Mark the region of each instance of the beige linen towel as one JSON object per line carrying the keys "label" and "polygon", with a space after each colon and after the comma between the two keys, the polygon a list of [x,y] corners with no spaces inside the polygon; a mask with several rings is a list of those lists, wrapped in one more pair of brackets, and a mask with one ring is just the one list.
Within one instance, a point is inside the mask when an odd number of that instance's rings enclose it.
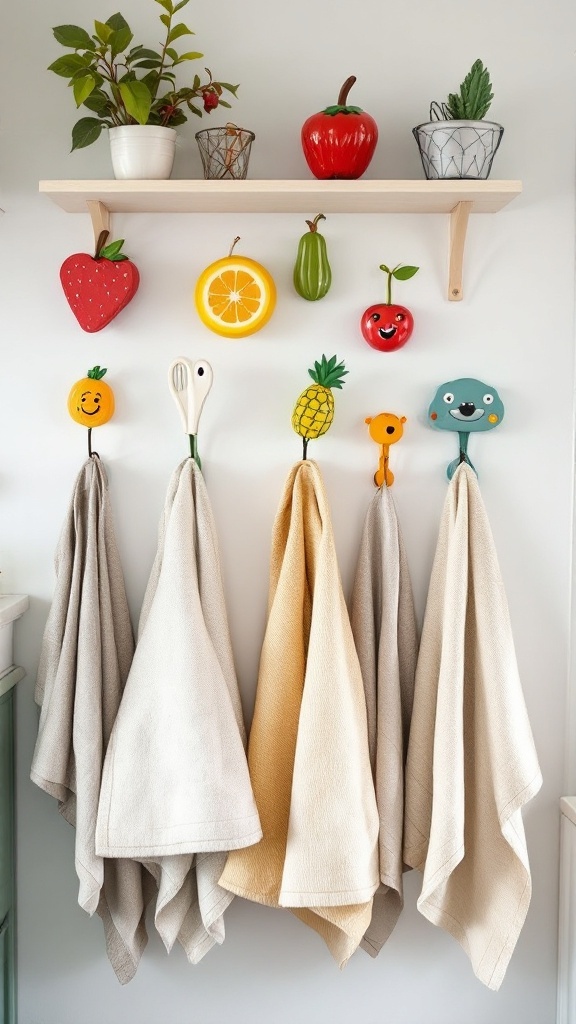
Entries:
{"label": "beige linen towel", "polygon": [[403,906],[403,858],[404,772],[413,699],[418,642],[411,584],[405,551],[390,488],[383,486],[375,493],[366,515],[351,603],[351,624],[361,667],[367,704],[369,747],[380,821],[379,843],[380,887],[375,895],[371,923],[361,946],[375,957],[393,931]]}
{"label": "beige linen towel", "polygon": [[310,460],[294,466],[287,481],[273,530],[268,620],[261,656],[255,709],[249,744],[249,766],[265,838],[256,847],[230,854],[220,884],[236,894],[273,907],[286,907],[321,934],[339,965],[343,966],[358,946],[370,922],[373,895],[378,885],[378,816],[369,759],[365,700],[359,665],[341,585],[327,500],[319,468]]}
{"label": "beige linen towel", "polygon": [[114,536],[105,471],[97,455],[86,462],[77,479],[56,553],[56,587],[44,634],[34,700],[41,706],[39,729],[30,776],[37,785],[58,800],[60,813],[75,827],[75,863],[79,882],[79,905],[91,915],[96,910],[104,924],[108,956],[122,984],[133,978],[147,940],[144,922],[145,899],[141,865],[126,860],[106,861],[95,851],[95,828],[103,759],[133,655],[134,645],[121,568]]}
{"label": "beige linen towel", "polygon": [[478,978],[491,989],[499,989],[529,908],[531,881],[521,809],[538,791],[542,781],[517,669],[507,604],[493,540],[474,471],[464,463],[456,470],[448,489],[432,573],[417,668],[414,707],[409,743],[406,783],[405,861],[424,873],[418,908],[429,920],[450,932],[462,945]]}
{"label": "beige linen towel", "polygon": [[154,922],[168,950],[178,938],[191,962],[196,964],[214,944],[224,939],[223,912],[234,897],[217,884],[229,850],[256,843],[262,836],[245,754],[245,731],[228,629],[215,526],[204,480],[193,459],[186,459],[172,475],[160,528],[159,545],[143,604],[136,651],[104,765],[97,829],[97,851],[108,857],[132,857],[142,861],[155,877],[159,889]]}

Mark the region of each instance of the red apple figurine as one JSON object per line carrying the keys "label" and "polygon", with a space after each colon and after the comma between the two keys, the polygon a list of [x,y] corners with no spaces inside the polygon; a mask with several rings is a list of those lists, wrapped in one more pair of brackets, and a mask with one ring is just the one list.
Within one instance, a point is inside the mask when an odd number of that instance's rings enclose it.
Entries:
{"label": "red apple figurine", "polygon": [[361,330],[364,338],[370,346],[380,351],[393,351],[403,346],[409,339],[412,333],[414,324],[412,313],[406,307],[392,303],[391,294],[391,285],[392,277],[398,280],[407,280],[415,275],[419,268],[414,266],[406,266],[398,265],[391,270],[386,265],[381,265],[380,269],[388,275],[387,282],[387,302],[370,306],[363,314],[361,320]]}
{"label": "red apple figurine", "polygon": [[360,108],[346,104],[348,93],[356,81],[356,76],[350,76],[340,90],[337,104],[309,117],[302,127],[301,138],[305,159],[314,176],[319,179],[357,179],[365,172],[373,156],[378,137],[378,129],[375,120]]}

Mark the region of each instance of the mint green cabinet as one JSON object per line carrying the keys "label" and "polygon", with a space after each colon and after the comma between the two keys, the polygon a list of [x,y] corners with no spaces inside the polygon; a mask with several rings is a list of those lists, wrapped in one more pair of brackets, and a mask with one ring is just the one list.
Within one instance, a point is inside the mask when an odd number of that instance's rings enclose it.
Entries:
{"label": "mint green cabinet", "polygon": [[14,969],[15,947],[15,897],[14,874],[14,769],[13,720],[14,689],[0,697],[0,1024],[15,1024],[15,978]]}

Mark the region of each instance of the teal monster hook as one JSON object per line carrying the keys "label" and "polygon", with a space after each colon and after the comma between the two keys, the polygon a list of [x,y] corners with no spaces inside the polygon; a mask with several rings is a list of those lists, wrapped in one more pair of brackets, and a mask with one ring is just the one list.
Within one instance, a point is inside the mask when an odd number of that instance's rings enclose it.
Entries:
{"label": "teal monster hook", "polygon": [[467,455],[469,433],[491,430],[500,424],[504,416],[504,406],[495,388],[474,378],[462,378],[441,384],[428,410],[429,419],[435,428],[457,432],[459,439],[459,457],[450,463],[447,469],[447,476],[450,481],[455,471],[462,462],[466,462],[476,472],[475,468]]}

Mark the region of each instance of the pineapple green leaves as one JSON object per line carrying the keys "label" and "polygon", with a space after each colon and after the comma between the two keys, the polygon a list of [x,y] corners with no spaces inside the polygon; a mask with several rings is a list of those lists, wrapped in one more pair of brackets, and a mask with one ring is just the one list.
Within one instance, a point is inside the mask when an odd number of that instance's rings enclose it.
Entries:
{"label": "pineapple green leaves", "polygon": [[77,108],[84,106],[96,116],[81,118],[72,129],[72,150],[82,148],[93,143],[100,135],[103,128],[131,124],[147,124],[175,127],[186,122],[189,112],[202,117],[202,109],[193,101],[198,98],[203,101],[204,111],[208,112],[218,106],[231,107],[222,97],[224,90],[235,96],[238,86],[213,80],[209,69],[204,69],[209,77],[203,83],[196,73],[188,86],[176,88],[176,70],[178,66],[203,57],[202,53],[194,50],[178,53],[173,44],[179,39],[195,34],[188,26],[174,17],[190,0],[155,0],[163,10],[160,19],[165,29],[165,39],[158,51],[139,44],[131,46],[134,37],[129,25],[120,13],[113,14],[106,22],[95,20],[93,35],[76,25],[61,25],[52,29],[56,40],[67,49],[74,51],[57,58],[47,69],[69,81]]}
{"label": "pineapple green leaves", "polygon": [[483,66],[483,62],[479,59],[474,62],[470,71],[461,84],[459,94],[449,94],[446,106],[450,119],[463,120],[482,120],[488,111],[493,97],[492,88],[488,70]]}
{"label": "pineapple green leaves", "polygon": [[320,362],[315,361],[314,365],[314,369],[310,368],[308,372],[313,381],[321,386],[329,389],[336,388],[341,389],[344,382],[343,378],[349,371],[345,369],[345,364],[342,362],[337,364],[337,356],[333,356],[328,361],[323,354]]}

